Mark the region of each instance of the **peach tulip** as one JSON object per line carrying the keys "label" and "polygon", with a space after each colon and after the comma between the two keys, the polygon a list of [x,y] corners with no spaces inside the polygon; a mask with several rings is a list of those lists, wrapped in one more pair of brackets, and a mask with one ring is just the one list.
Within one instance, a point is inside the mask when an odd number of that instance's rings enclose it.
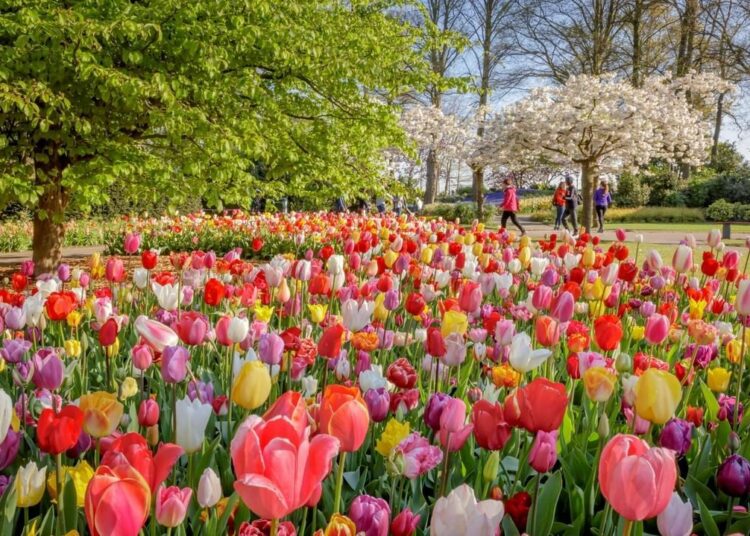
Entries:
{"label": "peach tulip", "polygon": [[255,514],[264,519],[279,519],[288,515],[304,505],[318,503],[322,490],[321,483],[331,470],[332,460],[338,453],[339,443],[336,438],[324,433],[317,434],[311,441],[309,427],[300,435],[294,423],[286,416],[273,417],[267,421],[255,415],[251,415],[240,426],[231,443],[231,456],[237,479],[233,486],[247,507]]}
{"label": "peach tulip", "polygon": [[599,482],[602,493],[615,511],[628,520],[638,521],[655,517],[668,506],[677,480],[677,469],[673,450],[656,447],[650,448],[646,442],[633,435],[618,434],[609,441],[602,451],[599,466]]}
{"label": "peach tulip", "polygon": [[129,464],[125,456],[119,454],[114,456],[109,465],[99,465],[87,488],[85,498],[85,515],[92,536],[137,536],[148,517],[151,500],[151,493],[147,483],[138,471]]}
{"label": "peach tulip", "polygon": [[308,425],[308,415],[305,401],[301,393],[297,391],[287,391],[276,400],[263,416],[264,420],[268,421],[279,416],[288,418],[292,423],[301,437],[303,435]]}
{"label": "peach tulip", "polygon": [[367,406],[362,397],[359,388],[334,384],[326,387],[321,403],[319,413],[319,430],[335,437],[340,441],[340,450],[344,452],[353,452],[358,450],[364,441],[369,427],[369,414]]}

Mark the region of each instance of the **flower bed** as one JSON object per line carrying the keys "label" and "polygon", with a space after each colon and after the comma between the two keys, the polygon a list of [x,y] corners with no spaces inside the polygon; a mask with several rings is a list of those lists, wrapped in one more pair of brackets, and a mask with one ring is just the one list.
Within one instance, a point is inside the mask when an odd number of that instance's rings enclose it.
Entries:
{"label": "flower bed", "polygon": [[746,534],[750,530],[747,426],[746,328],[750,318],[750,279],[746,279],[747,254],[725,248],[715,230],[700,247],[688,236],[667,263],[620,232],[616,242],[606,245],[587,235],[541,241],[438,220],[323,214],[235,216],[133,222],[110,244],[140,258],[140,265],[127,271],[121,257],[93,258],[85,269],[63,266],[34,280],[32,263],[24,263],[0,292],[0,523],[5,534],[88,534],[405,535],[585,534]]}

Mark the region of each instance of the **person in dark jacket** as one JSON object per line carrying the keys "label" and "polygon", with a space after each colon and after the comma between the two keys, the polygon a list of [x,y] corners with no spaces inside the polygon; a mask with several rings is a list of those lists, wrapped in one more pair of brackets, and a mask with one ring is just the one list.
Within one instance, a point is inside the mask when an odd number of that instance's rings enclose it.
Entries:
{"label": "person in dark jacket", "polygon": [[578,193],[573,183],[573,179],[571,176],[567,176],[565,180],[566,185],[565,194],[565,207],[562,219],[562,224],[565,229],[569,231],[568,220],[569,217],[573,228],[573,236],[577,236],[578,234],[577,211],[579,199],[578,198]]}

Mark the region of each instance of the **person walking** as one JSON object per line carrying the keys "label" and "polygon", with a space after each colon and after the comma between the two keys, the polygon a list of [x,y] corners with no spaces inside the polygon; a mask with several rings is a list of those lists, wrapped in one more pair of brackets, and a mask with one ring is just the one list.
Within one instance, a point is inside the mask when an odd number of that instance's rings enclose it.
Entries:
{"label": "person walking", "polygon": [[382,195],[376,197],[375,204],[377,211],[380,215],[384,214],[386,211],[386,204],[385,199]]}
{"label": "person walking", "polygon": [[612,203],[612,199],[607,181],[603,180],[600,184],[600,187],[595,190],[594,195],[594,201],[595,209],[599,226],[598,233],[604,233],[604,217],[607,210]]}
{"label": "person walking", "polygon": [[556,217],[554,227],[555,230],[559,230],[562,224],[562,220],[565,207],[565,200],[566,190],[564,182],[560,182],[557,188],[554,192],[552,202],[556,212]]}
{"label": "person walking", "polygon": [[573,179],[570,175],[565,178],[566,189],[565,187],[565,208],[563,214],[561,223],[566,230],[570,230],[567,221],[569,217],[573,228],[573,236],[577,236],[578,234],[577,211],[579,200],[578,192],[573,183]]}
{"label": "person walking", "polygon": [[340,196],[336,199],[334,208],[335,212],[339,213],[343,213],[347,211],[347,208],[345,200],[343,196]]}
{"label": "person walking", "polygon": [[502,208],[503,210],[501,217],[501,228],[505,230],[508,219],[521,231],[522,235],[525,235],[525,229],[518,221],[516,215],[519,209],[519,205],[516,190],[510,178],[506,178],[504,182],[505,187],[504,192],[504,196]]}

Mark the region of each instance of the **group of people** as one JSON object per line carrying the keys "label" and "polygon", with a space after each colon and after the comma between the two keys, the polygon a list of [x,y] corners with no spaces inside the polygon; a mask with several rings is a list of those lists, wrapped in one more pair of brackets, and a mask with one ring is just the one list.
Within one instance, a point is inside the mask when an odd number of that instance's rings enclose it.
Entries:
{"label": "group of people", "polygon": [[[402,212],[412,213],[403,197],[394,194],[390,199],[392,207],[392,211],[397,215],[401,215]],[[354,206],[354,210],[358,212],[370,212],[370,203],[366,198],[362,197],[357,200]],[[373,199],[378,214],[384,214],[387,209],[385,196],[379,196]],[[336,199],[334,206],[334,211],[341,213],[349,211],[345,198],[341,196]],[[423,206],[422,198],[417,198],[414,205],[414,212],[420,213]]]}
{"label": "group of people", "polygon": [[[561,227],[569,231],[572,225],[573,236],[578,236],[577,208],[582,202],[582,198],[575,186],[572,177],[567,176],[564,182],[560,182],[553,195],[552,203],[556,211],[554,229],[558,231]],[[518,220],[516,214],[519,210],[519,202],[515,186],[511,178],[506,178],[504,182],[504,197],[502,207],[501,228],[505,229],[508,219],[525,235],[525,230]],[[607,181],[601,181],[600,186],[595,190],[593,199],[598,225],[598,233],[604,232],[604,220],[607,209],[612,205],[612,199]]]}

